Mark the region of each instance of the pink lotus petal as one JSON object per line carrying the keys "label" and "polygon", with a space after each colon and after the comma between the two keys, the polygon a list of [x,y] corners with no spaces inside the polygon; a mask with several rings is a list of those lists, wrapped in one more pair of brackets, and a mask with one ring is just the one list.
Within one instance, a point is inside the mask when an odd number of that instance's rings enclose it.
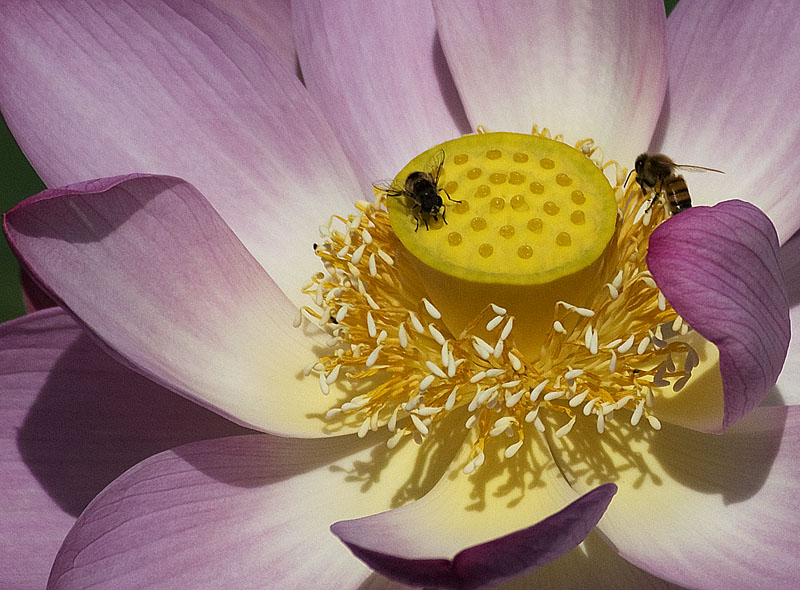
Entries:
{"label": "pink lotus petal", "polygon": [[471,0],[457,2],[435,1],[434,6],[443,48],[472,125],[484,124],[491,130],[530,132],[532,124],[549,128],[554,134],[563,133],[570,143],[590,136],[603,149],[605,156],[628,166],[648,142],[657,121],[666,85],[664,5],[660,0],[628,0],[612,3],[561,2],[514,0],[487,3]]}
{"label": "pink lotus petal", "polygon": [[292,301],[302,301],[297,282],[319,269],[315,259],[305,251],[318,238],[317,227],[333,213],[345,210],[361,195],[354,176],[335,137],[295,75],[234,20],[212,6],[201,2],[178,0],[129,4],[110,0],[63,2],[25,0],[4,2],[0,30],[0,106],[13,133],[47,186],[56,187],[89,179],[138,172],[162,173],[182,177],[196,185]]}
{"label": "pink lotus petal", "polygon": [[536,524],[487,542],[461,550],[451,559],[411,558],[394,555],[383,549],[381,529],[392,524],[386,521],[374,526],[369,522],[376,517],[337,523],[330,528],[357,556],[373,568],[391,578],[407,584],[466,590],[489,587],[547,563],[578,545],[594,527],[608,506],[616,490],[614,484],[607,484],[589,492],[558,512]]}
{"label": "pink lotus petal", "polygon": [[276,56],[280,58],[286,67],[291,70],[297,67],[297,55],[291,23],[291,4],[290,0],[213,0],[216,6],[232,16],[266,47],[273,51]]}
{"label": "pink lotus petal", "polygon": [[291,326],[297,312],[199,192],[186,182],[166,176],[132,176],[98,180],[44,192],[23,202],[5,216],[5,228],[11,246],[54,297],[126,363],[165,386],[240,423],[262,430],[301,436],[323,436],[320,420],[309,419],[309,414],[324,414],[331,404],[309,380],[302,381],[301,368],[315,358],[313,330],[307,335]]}
{"label": "pink lotus petal", "polygon": [[791,323],[793,327],[785,364],[777,381],[778,395],[778,401],[787,405],[800,405],[800,361],[800,232],[782,245],[779,254],[779,258],[786,283],[790,312]]}
{"label": "pink lotus petal", "polygon": [[670,304],[699,334],[716,345],[719,351],[724,397],[723,429],[733,424],[758,405],[776,381],[786,356],[790,333],[788,305],[785,286],[778,260],[778,243],[774,228],[767,217],[754,206],[742,201],[726,201],[713,207],[694,207],[660,225],[650,236],[647,264],[654,278]]}
{"label": "pink lotus petal", "polygon": [[150,458],[125,473],[101,493],[84,512],[66,538],[53,567],[49,590],[108,587],[116,590],[150,588],[190,588],[194,590],[228,588],[355,588],[371,574],[328,530],[329,523],[340,517],[351,517],[387,508],[398,488],[393,477],[386,478],[376,462],[382,451],[371,442],[347,436],[325,441],[288,439],[258,434],[190,444]]}
{"label": "pink lotus petal", "polygon": [[293,2],[293,15],[305,83],[338,134],[366,186],[378,180],[391,178],[415,155],[436,144],[470,131],[437,38],[430,0],[411,0],[403,2],[331,2],[323,0],[301,0]]}
{"label": "pink lotus petal", "polygon": [[23,299],[27,313],[58,306],[43,289],[38,287],[25,268],[21,267],[19,276],[22,289]]}
{"label": "pink lotus petal", "polygon": [[668,20],[669,90],[652,148],[668,154],[680,163],[712,167],[723,170],[726,174],[691,174],[690,185],[693,199],[699,204],[710,204],[731,198],[747,199],[766,212],[776,227],[782,243],[800,227],[800,209],[797,204],[796,178],[800,172],[800,163],[796,156],[800,149],[800,87],[798,83],[796,50],[800,43],[800,6],[797,2],[733,0],[681,0]]}
{"label": "pink lotus petal", "polygon": [[52,561],[63,539],[82,510],[98,492],[128,468],[151,455],[185,442],[244,433],[244,429],[179,397],[116,363],[98,348],[65,312],[56,309],[40,312],[0,325],[0,473],[0,494],[3,517],[0,521],[0,587],[18,590],[44,588]]}
{"label": "pink lotus petal", "polygon": [[[504,443],[493,442],[484,447],[487,457],[484,465],[472,476],[464,474],[462,469],[470,459],[471,446],[451,437],[440,441],[436,453],[454,452],[447,474],[421,499],[389,511],[355,520],[337,522],[331,529],[355,554],[381,573],[406,584],[456,588],[476,588],[493,581],[497,582],[553,560],[569,551],[582,541],[600,517],[615,491],[611,485],[581,498],[566,482],[547,451],[544,442],[533,436],[526,440],[518,458],[528,475],[519,475],[503,457]],[[452,421],[463,423],[459,418],[453,416]]]}
{"label": "pink lotus petal", "polygon": [[800,528],[800,463],[797,459],[800,446],[800,406],[758,408],[721,435],[702,434],[665,423],[661,431],[644,436],[621,419],[606,424],[606,432],[600,436],[591,427],[579,432],[585,449],[597,448],[597,453],[580,453],[567,449],[563,455],[555,454],[569,481],[579,490],[592,488],[599,481],[614,481],[620,488],[598,528],[624,558],[659,577],[689,588],[769,588],[790,590],[796,588],[800,573],[796,533]]}

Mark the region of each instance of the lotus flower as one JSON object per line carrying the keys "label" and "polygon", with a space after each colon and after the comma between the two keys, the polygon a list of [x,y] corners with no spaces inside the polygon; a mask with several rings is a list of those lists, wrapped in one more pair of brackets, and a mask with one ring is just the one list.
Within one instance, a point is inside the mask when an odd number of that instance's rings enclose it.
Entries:
{"label": "lotus flower", "polygon": [[[795,377],[800,353],[789,345],[789,304],[796,305],[800,213],[794,200],[800,118],[794,52],[800,41],[796,3],[683,0],[666,22],[660,2],[624,1],[588,7],[578,2],[298,2],[268,6],[171,0],[162,3],[4,1],[0,20],[0,105],[11,130],[48,187],[10,211],[3,224],[12,248],[58,305],[1,326],[3,556],[0,567],[4,587],[35,588],[791,587],[800,579],[800,415]],[[522,398],[469,399],[463,396],[491,372],[473,373],[435,412],[415,398],[462,374],[476,353],[488,365],[506,360],[520,381],[530,380],[535,362],[519,358],[501,337],[489,351],[474,338],[462,364],[453,361],[457,337],[436,321],[441,312],[417,285],[390,280],[397,298],[415,290],[422,335],[409,315],[394,324],[367,306],[347,308],[317,274],[322,257],[346,275],[353,291],[359,275],[381,277],[395,272],[387,252],[369,262],[358,244],[397,244],[379,205],[359,202],[372,195],[372,183],[393,177],[415,156],[477,128],[529,134],[534,122],[603,163],[622,162],[617,176],[647,149],[722,170],[726,175],[692,175],[690,185],[696,206],[628,238],[639,266],[642,303],[633,305],[634,287],[611,280],[599,291],[609,300],[626,301],[625,328],[633,317],[653,320],[651,336],[604,348],[604,330],[590,323],[590,311],[570,303],[559,304],[564,323],[552,324],[548,343],[582,327],[574,355],[603,354],[603,369],[584,374],[564,352],[540,360],[565,365]],[[644,373],[652,386],[682,370],[623,363],[625,355],[658,355],[665,317],[679,337],[685,322],[710,343],[711,359],[700,374],[686,345],[680,357],[691,375],[683,390],[651,402],[640,390],[605,402],[587,375],[623,374],[632,383]],[[367,368],[395,369],[414,385],[402,412],[353,396],[347,374],[358,362]],[[431,350],[436,330],[445,339],[441,360],[423,357],[430,379],[400,353],[388,360],[379,356],[413,338],[418,351]],[[328,355],[331,333],[338,343],[356,333],[373,347]],[[320,317],[301,312],[302,328],[292,328],[298,313],[320,297],[337,303]],[[545,398],[562,415],[512,414]],[[490,330],[512,333],[510,316],[495,304]],[[320,239],[318,226],[337,214],[349,225]],[[512,412],[463,427],[470,410]],[[639,195],[636,182],[616,194]]]}

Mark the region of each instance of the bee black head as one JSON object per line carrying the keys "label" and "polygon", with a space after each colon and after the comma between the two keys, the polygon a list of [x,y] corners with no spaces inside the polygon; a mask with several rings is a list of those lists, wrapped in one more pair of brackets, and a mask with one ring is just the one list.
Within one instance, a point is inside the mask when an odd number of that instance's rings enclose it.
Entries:
{"label": "bee black head", "polygon": [[638,156],[635,161],[635,170],[638,176],[640,175],[645,162],[647,158],[647,154],[643,153]]}

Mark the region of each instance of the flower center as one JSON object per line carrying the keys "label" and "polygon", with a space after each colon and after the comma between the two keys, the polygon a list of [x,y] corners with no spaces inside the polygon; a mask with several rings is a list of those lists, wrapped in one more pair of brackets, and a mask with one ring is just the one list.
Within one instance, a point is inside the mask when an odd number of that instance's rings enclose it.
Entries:
{"label": "flower center", "polygon": [[314,301],[302,309],[299,320],[309,319],[330,333],[327,350],[303,372],[316,375],[321,393],[335,397],[324,419],[326,428],[356,427],[360,436],[383,427],[389,429],[388,448],[393,448],[406,436],[419,442],[458,411],[464,418],[464,436],[473,450],[463,470],[469,474],[497,452],[486,447],[499,444],[503,457],[514,457],[529,436],[552,428],[555,437],[567,436],[578,419],[593,420],[599,433],[615,417],[659,429],[661,424],[652,412],[655,392],[664,387],[683,388],[698,362],[698,355],[682,336],[690,330],[664,299],[645,265],[648,236],[665,214],[661,208],[651,208],[635,181],[624,187],[625,170],[617,167],[616,188],[610,186],[603,171],[610,165],[590,159],[597,151],[588,139],[572,147],[535,132],[531,134],[481,133],[449,141],[415,157],[392,182],[378,190],[376,203],[357,202],[358,214],[332,218],[315,250],[324,267],[303,289]]}
{"label": "flower center", "polygon": [[[572,304],[585,305],[602,254],[615,231],[617,207],[614,192],[602,171],[581,152],[563,143],[539,135],[512,133],[492,133],[466,136],[443,143],[417,156],[399,173],[393,184],[400,197],[386,199],[391,227],[409,254],[430,298],[443,312],[443,320],[452,333],[458,334],[490,303],[498,304],[515,316],[519,328],[517,344],[523,350],[537,352],[552,324],[552,310],[558,301],[568,299]],[[416,193],[405,189],[409,179],[422,172],[435,182],[434,207],[421,207],[427,185],[424,179]]]}

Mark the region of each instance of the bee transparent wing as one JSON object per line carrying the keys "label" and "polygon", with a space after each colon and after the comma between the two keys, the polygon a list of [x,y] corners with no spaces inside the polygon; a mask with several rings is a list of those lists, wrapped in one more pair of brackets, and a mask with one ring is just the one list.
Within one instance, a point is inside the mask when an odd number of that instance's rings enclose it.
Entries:
{"label": "bee transparent wing", "polygon": [[392,180],[384,180],[373,183],[374,189],[389,196],[400,196],[405,194],[404,183],[397,179]]}
{"label": "bee transparent wing", "polygon": [[690,165],[675,165],[675,168],[683,171],[698,172],[711,172],[720,173],[724,174],[725,172],[720,170],[707,167]]}
{"label": "bee transparent wing", "polygon": [[433,179],[435,185],[437,184],[441,174],[445,158],[445,151],[442,148],[433,154],[425,165],[425,172],[429,173]]}

